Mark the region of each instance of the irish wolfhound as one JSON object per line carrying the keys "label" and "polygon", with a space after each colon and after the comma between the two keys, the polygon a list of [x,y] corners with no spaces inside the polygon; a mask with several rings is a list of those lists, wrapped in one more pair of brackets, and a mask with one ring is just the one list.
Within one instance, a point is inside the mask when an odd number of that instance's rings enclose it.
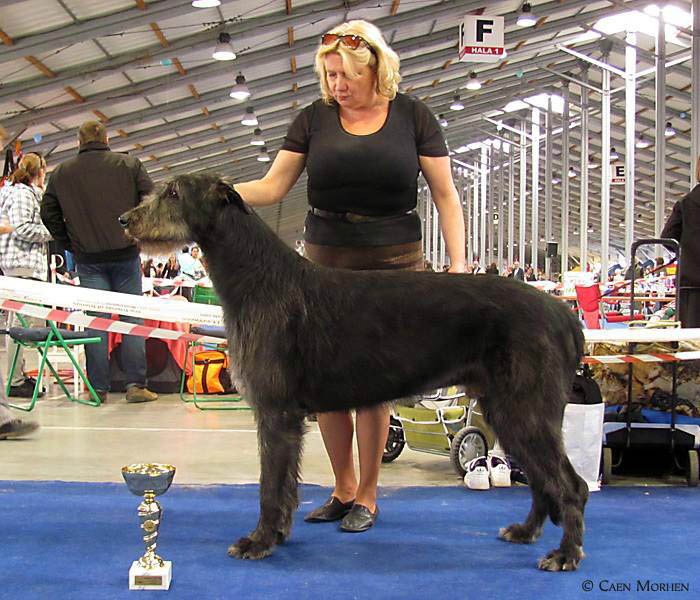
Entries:
{"label": "irish wolfhound", "polygon": [[577,318],[564,303],[518,281],[500,277],[407,272],[333,270],[310,263],[285,245],[244,202],[231,186],[214,175],[178,176],[119,220],[146,251],[167,252],[193,240],[204,250],[211,279],[222,302],[234,381],[254,410],[258,429],[260,461],[260,516],[256,529],[229,547],[229,554],[241,558],[262,559],[289,536],[294,512],[298,505],[297,489],[305,414],[363,407],[457,383],[477,392],[487,420],[505,448],[526,471],[532,493],[532,506],[525,522],[500,529],[500,539],[526,544],[537,540],[547,516],[563,527],[562,544],[539,561],[539,568],[547,570],[574,570],[583,556],[583,513],[588,494],[586,483],[575,472],[564,451],[561,430],[564,409],[583,347],[583,335]]}

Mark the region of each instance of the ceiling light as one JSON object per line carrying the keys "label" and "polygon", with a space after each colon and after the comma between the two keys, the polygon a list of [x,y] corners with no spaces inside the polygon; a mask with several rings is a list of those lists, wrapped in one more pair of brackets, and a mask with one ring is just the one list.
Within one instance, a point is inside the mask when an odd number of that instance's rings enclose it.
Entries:
{"label": "ceiling light", "polygon": [[264,146],[260,148],[259,154],[257,158],[257,161],[262,162],[268,162],[271,160],[267,152],[267,150],[265,146]]}
{"label": "ceiling light", "polygon": [[476,73],[472,71],[465,87],[469,90],[477,90],[481,89],[482,85]]}
{"label": "ceiling light", "polygon": [[464,109],[465,108],[463,104],[461,103],[459,95],[455,95],[454,98],[453,102],[450,106],[450,109],[454,111],[460,111]]}
{"label": "ceiling light", "polygon": [[588,233],[592,233],[594,232],[594,228],[591,226],[589,226],[587,230]]}
{"label": "ceiling light", "polygon": [[555,178],[552,179],[552,183],[553,185],[557,185],[562,182],[561,181],[560,179],[555,177]]}
{"label": "ceiling light", "polygon": [[439,116],[438,121],[441,127],[446,128],[448,127],[448,122],[445,118],[443,114],[439,114]]}
{"label": "ceiling light", "polygon": [[250,97],[251,93],[246,83],[245,77],[240,73],[236,77],[236,83],[232,88],[230,92],[230,97],[240,101],[245,101]]}
{"label": "ceiling light", "polygon": [[255,128],[254,133],[251,139],[250,144],[256,146],[264,146],[265,144],[262,134],[261,128]]}
{"label": "ceiling light", "polygon": [[258,125],[258,121],[255,114],[254,107],[248,106],[242,119],[241,124],[254,127]]}
{"label": "ceiling light", "polygon": [[568,172],[568,177],[571,178],[576,177],[577,173],[576,172],[573,168],[570,168]]}
{"label": "ceiling light", "polygon": [[610,160],[612,161],[616,161],[620,159],[619,155],[616,151],[614,147],[613,146],[610,150]]}
{"label": "ceiling light", "polygon": [[640,149],[644,149],[649,148],[652,144],[650,140],[644,136],[640,134],[640,135],[637,139],[635,145],[636,148]]}
{"label": "ceiling light", "polygon": [[673,127],[670,122],[666,122],[666,127],[664,133],[665,137],[671,137],[675,135],[676,131]]}
{"label": "ceiling light", "polygon": [[531,6],[529,2],[524,2],[521,9],[521,12],[518,17],[516,24],[521,27],[527,27],[534,26],[537,21],[536,17],[532,14],[531,10]]}
{"label": "ceiling light", "polygon": [[192,0],[192,6],[196,8],[210,8],[220,6],[222,0]]}
{"label": "ceiling light", "polygon": [[599,166],[592,156],[589,158],[588,165],[588,169],[594,169],[598,167]]}
{"label": "ceiling light", "polygon": [[235,59],[236,55],[232,47],[230,34],[225,32],[221,32],[218,37],[217,44],[212,56],[215,60],[226,61]]}

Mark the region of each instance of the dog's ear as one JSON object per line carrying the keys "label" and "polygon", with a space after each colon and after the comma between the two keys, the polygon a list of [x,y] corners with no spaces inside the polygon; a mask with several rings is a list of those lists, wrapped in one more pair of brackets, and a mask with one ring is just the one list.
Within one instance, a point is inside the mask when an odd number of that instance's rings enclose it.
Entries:
{"label": "dog's ear", "polygon": [[226,205],[235,205],[247,214],[252,214],[252,211],[237,191],[233,187],[233,185],[220,178],[212,187],[210,190],[210,194],[217,198]]}

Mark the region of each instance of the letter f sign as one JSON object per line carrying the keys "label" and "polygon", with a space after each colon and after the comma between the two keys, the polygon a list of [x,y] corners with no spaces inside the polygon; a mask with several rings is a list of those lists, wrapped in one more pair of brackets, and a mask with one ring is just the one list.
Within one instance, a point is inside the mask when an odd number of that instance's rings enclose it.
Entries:
{"label": "letter f sign", "polygon": [[477,42],[484,42],[484,35],[487,33],[493,33],[492,27],[494,23],[493,19],[483,20],[479,19],[476,23],[476,38]]}

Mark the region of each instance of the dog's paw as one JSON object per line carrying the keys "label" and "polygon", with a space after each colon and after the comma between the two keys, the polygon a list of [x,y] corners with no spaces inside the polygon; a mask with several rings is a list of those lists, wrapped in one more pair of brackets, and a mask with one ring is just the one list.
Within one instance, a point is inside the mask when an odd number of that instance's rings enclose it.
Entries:
{"label": "dog's paw", "polygon": [[513,543],[529,544],[535,542],[539,537],[541,533],[541,528],[534,530],[529,529],[520,524],[513,524],[499,530],[499,539]]}
{"label": "dog's paw", "polygon": [[264,558],[272,553],[274,546],[273,544],[269,544],[246,537],[241,537],[236,543],[231,545],[228,549],[228,556],[244,559],[249,559],[256,560]]}
{"label": "dog's paw", "polygon": [[577,570],[580,562],[585,556],[581,547],[576,547],[576,551],[573,556],[569,556],[560,549],[554,550],[547,554],[548,555],[538,561],[538,568],[542,570],[551,571],[573,571]]}

